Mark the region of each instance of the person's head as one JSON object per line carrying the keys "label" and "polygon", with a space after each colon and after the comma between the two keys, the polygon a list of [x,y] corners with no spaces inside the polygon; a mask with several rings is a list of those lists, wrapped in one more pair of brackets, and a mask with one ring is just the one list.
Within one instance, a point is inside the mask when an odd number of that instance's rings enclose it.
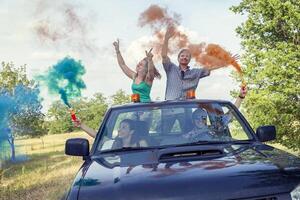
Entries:
{"label": "person's head", "polygon": [[179,65],[187,66],[189,63],[191,59],[191,52],[187,49],[183,49],[179,52],[178,57],[178,61]]}
{"label": "person's head", "polygon": [[132,120],[129,119],[125,119],[121,121],[119,127],[118,132],[118,136],[121,138],[126,138],[133,134],[134,130],[134,124]]}
{"label": "person's head", "polygon": [[194,124],[196,128],[200,128],[206,126],[207,126],[207,113],[204,109],[200,108],[199,108],[195,110],[192,115],[193,124]]}
{"label": "person's head", "polygon": [[[137,75],[143,77],[144,80],[146,76],[148,71],[148,63],[147,58],[144,58],[137,64],[136,69]],[[154,76],[155,78],[159,78],[160,80],[161,76],[157,69],[154,66]]]}
{"label": "person's head", "polygon": [[145,58],[140,61],[139,62],[136,67],[136,71],[139,76],[145,77],[147,73],[148,69],[148,62]]}

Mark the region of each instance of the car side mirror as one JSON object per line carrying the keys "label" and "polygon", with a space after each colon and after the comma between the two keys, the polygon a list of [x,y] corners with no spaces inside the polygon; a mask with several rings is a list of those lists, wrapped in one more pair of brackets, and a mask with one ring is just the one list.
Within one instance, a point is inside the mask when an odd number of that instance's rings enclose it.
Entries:
{"label": "car side mirror", "polygon": [[257,128],[256,132],[257,138],[258,136],[259,141],[264,142],[271,141],[276,139],[276,130],[275,126],[269,125],[271,126],[261,126]]}
{"label": "car side mirror", "polygon": [[65,146],[65,153],[66,155],[77,156],[82,156],[84,157],[89,156],[89,141],[87,139],[81,138],[72,138],[67,140]]}

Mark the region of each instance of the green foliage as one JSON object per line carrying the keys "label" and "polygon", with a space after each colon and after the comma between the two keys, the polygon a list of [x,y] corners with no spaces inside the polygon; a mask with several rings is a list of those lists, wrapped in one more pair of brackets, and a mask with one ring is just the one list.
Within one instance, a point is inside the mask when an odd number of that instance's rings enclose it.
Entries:
{"label": "green foliage", "polygon": [[49,119],[48,125],[49,133],[50,134],[58,134],[68,132],[70,132],[74,130],[74,128],[70,119],[70,115],[68,111],[68,109],[65,104],[64,104],[60,101],[55,101],[51,106],[48,111],[47,115]]}
{"label": "green foliage", "polygon": [[[115,94],[111,96],[111,103],[106,99],[102,93],[96,93],[91,99],[85,98],[78,99],[72,101],[71,104],[76,113],[76,116],[85,124],[89,127],[98,130],[102,122],[104,116],[110,104],[111,105],[118,105],[130,102],[130,96],[126,94],[123,90],[118,90]],[[76,129],[72,123],[71,119],[70,114],[67,107],[60,101],[55,101],[51,106],[47,113],[49,134],[57,134],[74,131]]]}
{"label": "green foliage", "polygon": [[0,83],[1,87],[6,89],[10,91],[11,92],[13,92],[13,90],[18,84],[22,84],[26,86],[32,86],[34,83],[35,82],[31,81],[27,78],[26,71],[26,65],[21,66],[17,68],[16,68],[12,62],[11,63],[7,63],[3,62],[1,64],[2,68],[0,72]]}
{"label": "green foliage", "polygon": [[108,107],[108,105],[106,101],[106,98],[101,93],[97,93],[89,100],[82,100],[77,102],[73,104],[78,114],[78,117],[88,126],[96,130],[98,130],[103,119],[105,113]]}
{"label": "green foliage", "polygon": [[[29,96],[23,97],[19,94],[19,99],[15,99],[19,107],[22,107],[18,113],[14,114],[10,117],[12,121],[10,121],[11,127],[14,131],[12,132],[13,136],[19,135],[20,136],[27,135],[32,137],[39,136],[46,134],[48,132],[44,128],[44,116],[41,111],[42,106],[40,100],[32,101],[35,105],[33,105],[28,102],[24,102],[25,98],[29,98]],[[13,63],[8,63],[2,62],[1,64],[0,77],[0,81],[1,89],[4,89],[10,92],[13,97],[17,91],[18,93],[17,89],[21,89],[26,90],[26,95],[37,95],[39,92],[38,88],[33,80],[29,80],[26,73],[26,65],[21,66],[16,68]],[[20,84],[22,87],[17,88]]]}
{"label": "green foliage", "polygon": [[[96,130],[98,129],[101,123],[108,106],[106,102],[106,98],[100,93],[96,93],[91,99],[83,98],[79,99],[75,101],[71,102],[71,104],[76,113],[77,117],[88,126]],[[75,128],[71,120],[70,114],[67,107],[60,101],[57,101],[53,103],[48,111],[49,125],[49,134],[58,134],[68,132],[75,130]]]}
{"label": "green foliage", "polygon": [[112,105],[120,105],[125,104],[130,102],[130,95],[128,95],[121,89],[117,91],[116,94],[112,95],[111,97],[112,101]]}
{"label": "green foliage", "polygon": [[40,112],[28,112],[30,113],[23,114],[16,116],[13,120],[13,122],[16,128],[15,131],[15,133],[19,136],[39,137],[48,133],[48,131],[44,123],[44,114],[43,114]]}
{"label": "green foliage", "polygon": [[280,0],[243,0],[240,4],[231,8],[232,11],[238,14],[247,15],[247,20],[236,30],[242,40],[242,45],[245,53],[242,57],[242,62],[244,66],[244,75],[249,87],[249,91],[244,106],[249,120],[255,128],[261,125],[272,124],[276,126],[277,130],[277,141],[290,148],[296,149],[300,149],[300,11],[300,1],[296,0],[288,0],[284,1]]}

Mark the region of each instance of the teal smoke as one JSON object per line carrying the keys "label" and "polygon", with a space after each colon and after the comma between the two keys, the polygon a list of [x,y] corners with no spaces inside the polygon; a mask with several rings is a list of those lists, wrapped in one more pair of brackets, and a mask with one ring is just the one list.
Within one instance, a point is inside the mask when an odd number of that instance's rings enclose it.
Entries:
{"label": "teal smoke", "polygon": [[59,95],[63,102],[69,107],[71,107],[69,101],[71,99],[75,97],[81,97],[81,91],[87,87],[82,79],[82,77],[86,71],[84,67],[81,62],[69,57],[65,57],[64,59],[60,60],[57,64],[52,66],[46,73],[45,75],[38,76],[38,80],[44,82],[48,88],[51,94]]}

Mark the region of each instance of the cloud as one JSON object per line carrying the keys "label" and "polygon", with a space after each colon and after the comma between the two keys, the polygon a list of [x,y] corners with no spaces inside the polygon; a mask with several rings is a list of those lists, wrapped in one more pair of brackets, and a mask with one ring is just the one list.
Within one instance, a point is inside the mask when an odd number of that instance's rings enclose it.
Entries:
{"label": "cloud", "polygon": [[57,60],[62,58],[66,56],[67,55],[71,55],[73,57],[79,58],[80,56],[81,55],[77,52],[73,51],[41,51],[35,51],[31,53],[31,58],[35,60]]}

